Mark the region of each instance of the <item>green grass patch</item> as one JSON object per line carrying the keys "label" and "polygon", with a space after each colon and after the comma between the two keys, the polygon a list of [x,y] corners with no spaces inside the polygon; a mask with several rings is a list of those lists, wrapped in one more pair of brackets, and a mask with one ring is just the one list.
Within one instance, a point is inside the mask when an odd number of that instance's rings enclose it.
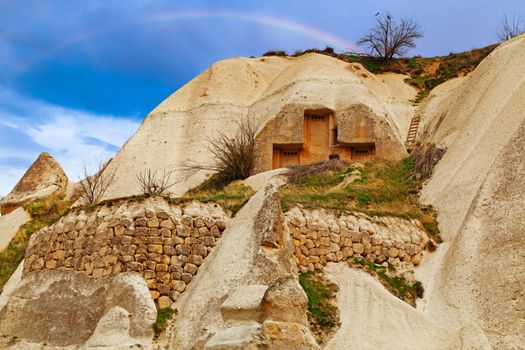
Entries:
{"label": "green grass patch", "polygon": [[60,194],[41,199],[37,199],[25,205],[24,208],[31,216],[31,220],[22,226],[10,242],[7,248],[0,252],[0,290],[9,279],[23,259],[25,254],[25,250],[32,234],[33,234],[45,226],[52,224],[67,212],[72,202],[64,199],[64,195]]}
{"label": "green grass patch", "polygon": [[394,267],[389,265],[387,266],[379,265],[369,261],[361,257],[354,257],[353,262],[358,265],[365,267],[367,271],[371,272],[376,274],[383,285],[394,295],[400,299],[413,305],[415,305],[415,298],[424,296],[422,286],[419,282],[411,283],[407,281],[405,277],[397,275]]}
{"label": "green grass patch", "polygon": [[154,326],[155,328],[155,332],[158,334],[165,330],[167,328],[168,322],[172,317],[174,313],[174,311],[172,308],[168,307],[168,308],[159,309],[157,312],[157,316],[156,321]]}
{"label": "green grass patch", "polygon": [[[309,209],[323,208],[342,212],[346,211],[359,212],[372,216],[393,216],[408,219],[420,219],[428,233],[439,241],[439,232],[434,212],[418,203],[418,192],[422,182],[415,175],[412,160],[408,158],[397,162],[392,162],[379,160],[367,163],[361,167],[352,166],[339,169],[323,170],[329,167],[316,164],[314,169],[322,169],[317,173],[309,173],[308,169],[295,171],[306,174],[291,178],[291,182],[280,188],[281,206],[285,212],[296,205]],[[360,174],[359,178],[345,186],[339,186],[347,176],[354,176],[357,170]]]}
{"label": "green grass patch", "polygon": [[[421,102],[429,93],[434,87],[453,78],[464,75],[474,70],[484,58],[486,58],[498,45],[491,45],[484,48],[476,49],[460,53],[451,53],[447,56],[427,57],[416,56],[409,58],[394,58],[390,60],[385,60],[380,58],[346,53],[336,53],[333,49],[328,47],[322,50],[318,49],[310,49],[302,51],[296,51],[292,56],[296,57],[309,53],[316,53],[334,57],[349,63],[360,63],[370,72],[376,74],[391,72],[395,73],[408,75],[406,82],[419,90],[419,92],[413,101],[415,104]],[[279,56],[285,56],[286,52],[279,52]]]}
{"label": "green grass patch", "polygon": [[360,178],[343,188],[334,188],[343,181],[348,174],[348,170],[328,171],[297,178],[292,182],[282,187],[280,191],[282,201],[285,207],[290,207],[296,205],[301,205],[308,208],[314,208],[321,207],[329,209],[348,209],[360,211],[364,210],[382,212],[390,212],[397,208],[396,212],[412,213],[418,209],[416,205],[412,205],[410,200],[416,192],[417,184],[410,179],[412,169],[410,160],[407,159],[397,163],[381,161],[369,162],[359,169]]}
{"label": "green grass patch", "polygon": [[334,327],[339,323],[337,307],[332,304],[332,301],[335,297],[335,292],[337,287],[333,284],[326,281],[321,278],[319,272],[309,272],[301,273],[299,276],[299,282],[308,297],[308,314],[311,321],[322,329],[330,329]]}
{"label": "green grass patch", "polygon": [[216,203],[225,209],[230,211],[233,216],[244,206],[255,192],[254,190],[249,187],[244,185],[241,181],[235,181],[224,186],[216,182],[213,176],[208,180],[196,188],[190,191],[182,197],[173,199],[173,198],[167,199],[172,203],[177,204],[194,200],[205,203],[211,202]]}

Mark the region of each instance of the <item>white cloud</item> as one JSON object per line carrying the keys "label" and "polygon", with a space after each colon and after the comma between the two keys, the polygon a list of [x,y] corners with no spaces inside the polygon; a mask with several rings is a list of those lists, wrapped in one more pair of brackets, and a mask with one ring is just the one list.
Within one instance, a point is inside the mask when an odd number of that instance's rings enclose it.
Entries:
{"label": "white cloud", "polygon": [[[113,156],[139,126],[135,118],[128,116],[101,115],[93,113],[64,107],[22,96],[10,90],[0,86],[0,123],[26,135],[28,141],[20,140],[0,147],[0,196],[8,193],[27,169],[21,167],[19,162],[9,160],[14,158],[24,160],[29,164],[34,161],[40,152],[47,151],[59,162],[70,179],[77,181],[80,174],[80,168],[84,160],[89,164],[99,161],[105,161]],[[0,130],[0,139],[9,140],[8,135],[3,135]],[[32,147],[24,147],[30,143]]]}

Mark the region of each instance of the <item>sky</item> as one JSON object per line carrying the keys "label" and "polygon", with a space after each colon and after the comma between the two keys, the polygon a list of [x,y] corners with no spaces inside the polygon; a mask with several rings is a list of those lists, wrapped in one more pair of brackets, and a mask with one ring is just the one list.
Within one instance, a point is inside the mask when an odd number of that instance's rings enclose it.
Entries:
{"label": "sky", "polygon": [[354,43],[373,25],[376,13],[389,13],[396,18],[412,18],[422,25],[425,35],[408,55],[436,56],[483,47],[496,42],[495,33],[504,15],[525,14],[525,0],[444,0],[424,2],[420,0],[206,0],[75,0],[0,0],[0,196],[7,194],[41,152],[46,151],[56,158],[73,181],[78,180],[82,163],[90,165],[110,159],[137,129],[144,118],[155,106],[217,60],[238,56],[258,56],[269,50],[285,50],[290,53],[300,49],[333,47],[339,52],[359,50]]}

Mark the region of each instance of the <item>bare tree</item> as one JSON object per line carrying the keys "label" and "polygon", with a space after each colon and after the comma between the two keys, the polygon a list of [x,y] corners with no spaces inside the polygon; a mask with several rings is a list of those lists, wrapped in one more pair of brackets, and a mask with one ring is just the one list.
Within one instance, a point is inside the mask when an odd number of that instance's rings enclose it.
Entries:
{"label": "bare tree", "polygon": [[201,164],[193,161],[181,163],[180,168],[184,180],[199,171],[206,170],[217,172],[218,181],[224,184],[239,179],[244,179],[252,175],[255,168],[257,158],[256,145],[257,126],[251,120],[247,119],[236,123],[237,127],[237,132],[232,138],[223,133],[219,133],[209,141],[208,149],[215,159],[214,163],[210,164]]}
{"label": "bare tree", "polygon": [[160,175],[157,170],[153,171],[149,169],[141,172],[137,175],[137,179],[139,183],[143,193],[149,195],[158,195],[165,194],[169,187],[173,186],[178,181],[172,181],[171,179],[174,172],[173,170],[164,170]]}
{"label": "bare tree", "polygon": [[81,190],[80,197],[84,204],[91,205],[95,205],[100,201],[110,185],[112,184],[116,171],[116,169],[110,172],[105,170],[109,162],[105,163],[99,162],[97,167],[92,175],[89,175],[92,173],[86,164],[86,162],[83,162],[82,169],[82,174],[83,180],[80,181]]}
{"label": "bare tree", "polygon": [[415,47],[415,40],[423,37],[422,27],[415,21],[411,19],[402,19],[398,24],[389,13],[385,15],[376,15],[376,25],[370,29],[370,32],[362,37],[357,43],[357,45],[367,47],[373,55],[380,57],[386,60],[390,60],[395,56],[401,56],[407,53],[408,50]]}
{"label": "bare tree", "polygon": [[499,28],[496,33],[496,35],[499,41],[502,42],[509,40],[520,35],[525,32],[525,22],[519,13],[515,12],[511,19],[506,14],[504,15]]}

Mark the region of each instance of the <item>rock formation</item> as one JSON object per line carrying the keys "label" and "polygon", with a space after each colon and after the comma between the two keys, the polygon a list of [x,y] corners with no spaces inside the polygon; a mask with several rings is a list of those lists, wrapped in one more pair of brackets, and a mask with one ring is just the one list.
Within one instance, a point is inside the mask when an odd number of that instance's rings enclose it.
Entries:
{"label": "rock formation", "polygon": [[[422,192],[421,200],[437,208],[443,242],[434,253],[425,251],[429,237],[418,220],[300,208],[282,212],[277,188],[286,180],[282,169],[259,174],[244,182],[258,191],[232,219],[218,204],[193,202],[178,205],[163,197],[120,198],[89,208],[78,208],[33,235],[25,252],[25,259],[0,298],[0,347],[16,349],[27,347],[113,348],[226,349],[321,349],[310,331],[307,316],[308,298],[298,282],[298,273],[318,269],[340,288],[337,297],[341,323],[322,348],[482,349],[521,348],[525,342],[525,264],[525,211],[525,35],[502,44],[469,75],[438,86],[417,109],[408,102],[415,94],[399,74],[374,76],[359,66],[316,54],[297,57],[237,58],[218,62],[159,105],[104,170],[115,173],[115,180],[106,195],[107,199],[139,194],[136,174],[141,171],[170,169],[190,158],[203,164],[211,162],[206,140],[218,132],[232,135],[236,121],[252,119],[258,126],[259,172],[279,165],[308,162],[335,155],[345,159],[383,158],[397,160],[407,156],[403,146],[412,115],[421,116],[419,143],[433,143],[448,150]],[[31,199],[65,189],[67,179],[52,157],[43,153],[2,203],[2,211],[9,212]],[[349,257],[393,267],[422,281],[426,292],[415,308],[394,297],[376,280],[362,271],[352,270],[344,260]],[[169,307],[177,311],[164,334],[153,343],[156,310]],[[173,193],[182,194],[207,178],[203,171],[171,187]],[[308,122],[332,132],[324,139],[309,131]]]}
{"label": "rock formation", "polygon": [[294,208],[284,215],[293,239],[295,260],[300,272],[318,270],[322,270],[328,262],[338,262],[354,256],[366,257],[370,262],[381,264],[388,260],[389,265],[402,270],[413,270],[414,266],[419,264],[429,239],[420,222],[391,217],[369,217],[363,214],[336,216],[332,213],[321,210],[311,211]]}
{"label": "rock formation", "polygon": [[150,296],[146,283],[138,274],[129,272],[120,274],[101,281],[94,280],[81,273],[64,270],[45,270],[30,274],[22,280],[8,302],[0,311],[0,334],[3,336],[0,345],[3,349],[10,345],[13,349],[20,348],[25,343],[45,344],[58,347],[83,345],[103,347],[117,346],[128,347],[151,344],[156,312],[154,303]]}
{"label": "rock formation", "polygon": [[[105,171],[115,172],[115,180],[106,193],[106,198],[116,198],[140,193],[139,184],[129,179],[135,179],[137,174],[148,169],[161,171],[177,169],[180,164],[189,160],[202,164],[214,163],[208,148],[208,140],[218,133],[233,135],[236,131],[236,122],[248,120],[261,129],[258,139],[260,154],[259,171],[272,169],[273,146],[284,149],[306,146],[308,135],[304,132],[305,118],[319,114],[336,120],[324,125],[325,136],[314,135],[314,148],[308,147],[310,153],[304,156],[308,162],[328,158],[330,152],[352,157],[352,149],[373,156],[372,151],[379,158],[400,159],[406,156],[403,142],[410,119],[411,104],[409,100],[415,95],[415,89],[403,83],[404,76],[393,74],[376,77],[357,64],[349,64],[327,56],[316,54],[308,54],[295,58],[286,57],[234,58],[218,62],[184,86],[164,101],[148,115],[141,126],[117,154]],[[200,172],[194,176],[176,184],[169,190],[178,196],[206,179],[206,172]],[[360,118],[357,124],[351,121],[354,113]]]}
{"label": "rock formation", "polygon": [[128,271],[138,272],[146,281],[154,299],[161,309],[169,306],[177,299],[191,281],[202,263],[220,238],[229,220],[226,214],[219,206],[191,204],[183,208],[169,205],[165,201],[151,199],[136,203],[124,201],[110,207],[102,206],[91,211],[82,210],[68,214],[54,224],[44,228],[32,237],[25,254],[24,276],[34,271],[63,269],[80,272],[94,279],[98,279]]}
{"label": "rock formation", "polygon": [[471,337],[486,338],[486,347],[501,348],[521,348],[525,342],[525,311],[524,307],[525,273],[525,236],[523,232],[525,213],[525,75],[525,36],[523,35],[500,46],[454,89],[449,92],[436,107],[427,110],[426,140],[448,149],[422,194],[422,200],[435,206],[439,212],[439,221],[444,243],[438,250],[437,254],[424,263],[420,278],[425,282],[427,293],[423,307],[429,315],[441,318],[444,323],[455,324],[459,327],[475,326],[478,330]]}
{"label": "rock formation", "polygon": [[30,215],[22,208],[18,208],[13,211],[7,214],[0,217],[0,251],[6,248],[11,240],[16,234],[21,226],[30,220]]}
{"label": "rock formation", "polygon": [[65,190],[68,184],[68,179],[58,162],[46,152],[40,154],[33,164],[29,168],[10,193],[0,201],[0,213],[4,215],[23,205],[29,201],[38,198],[46,197],[58,191]]}

